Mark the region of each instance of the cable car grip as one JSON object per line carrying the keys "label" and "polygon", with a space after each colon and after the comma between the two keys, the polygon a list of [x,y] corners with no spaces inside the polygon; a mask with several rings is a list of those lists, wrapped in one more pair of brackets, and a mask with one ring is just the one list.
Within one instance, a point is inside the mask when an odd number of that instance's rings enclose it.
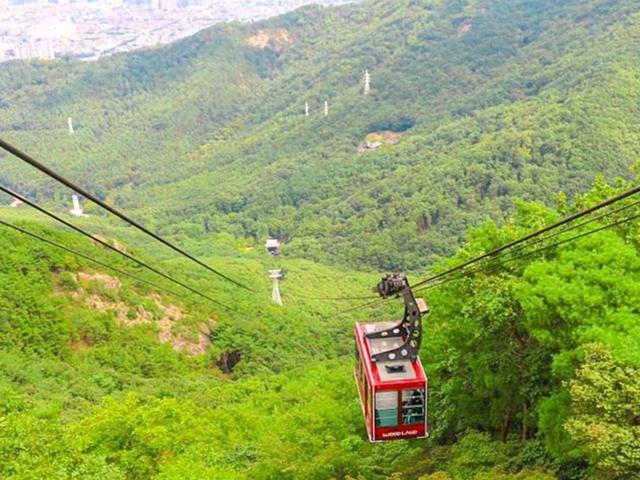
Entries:
{"label": "cable car grip", "polygon": [[405,341],[398,347],[371,355],[372,362],[380,361],[409,359],[414,362],[417,358],[422,339],[422,316],[429,312],[429,308],[422,298],[415,298],[405,275],[394,273],[385,275],[373,289],[374,292],[385,298],[402,296],[405,304],[403,319],[386,329],[366,334],[367,338],[371,339],[400,337]]}

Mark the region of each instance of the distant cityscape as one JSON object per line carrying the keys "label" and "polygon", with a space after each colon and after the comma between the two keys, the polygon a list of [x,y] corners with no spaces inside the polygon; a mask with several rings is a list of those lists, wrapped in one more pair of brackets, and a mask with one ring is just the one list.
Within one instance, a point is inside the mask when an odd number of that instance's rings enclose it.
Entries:
{"label": "distant cityscape", "polygon": [[52,60],[69,56],[89,61],[119,52],[168,43],[188,36],[220,22],[236,20],[250,22],[281,14],[307,4],[332,5],[350,3],[354,0],[151,0],[132,1],[114,0],[81,1],[59,0],[55,3],[45,0],[28,1],[0,0],[0,62],[18,59],[37,59]]}

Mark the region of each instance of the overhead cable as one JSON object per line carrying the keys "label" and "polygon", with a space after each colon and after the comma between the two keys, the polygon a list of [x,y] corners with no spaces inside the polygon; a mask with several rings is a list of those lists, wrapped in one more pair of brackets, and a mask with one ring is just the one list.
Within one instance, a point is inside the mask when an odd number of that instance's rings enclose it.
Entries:
{"label": "overhead cable", "polygon": [[120,250],[101,239],[95,236],[83,229],[69,222],[57,215],[42,207],[21,195],[4,186],[0,185],[0,190],[8,194],[44,214],[105,247],[168,280],[184,288],[197,295],[225,308],[231,309],[224,304],[197,290],[177,279],[140,260],[125,252]]}
{"label": "overhead cable", "polygon": [[109,205],[82,187],[78,185],[51,169],[16,147],[1,139],[0,140],[0,147],[40,171],[90,200],[109,212],[118,217],[130,225],[134,227],[188,259],[218,276],[246,290],[252,291],[252,289],[245,285],[222,273],[198,259],[189,253],[150,230],[115,208]]}
{"label": "overhead cable", "polygon": [[[517,260],[565,243],[576,240],[601,231],[633,220],[640,217],[640,215],[634,215],[561,241],[553,243],[496,263],[498,259],[560,235],[576,229],[603,218],[610,216],[640,204],[640,199],[629,204],[601,214],[576,225],[570,225],[572,221],[586,216],[594,212],[623,200],[640,192],[640,186],[637,186],[588,208],[566,217],[561,220],[494,249],[479,256],[475,257],[456,266],[419,282],[409,287],[417,293],[453,281],[461,279],[471,274]],[[344,310],[349,312],[384,302],[389,298],[381,298]],[[567,224],[569,227],[540,238],[536,238],[543,234],[554,230]],[[488,264],[472,269],[467,268],[483,260],[488,260]],[[515,245],[520,245],[518,249],[507,250]],[[534,238],[534,242],[524,243]],[[452,273],[459,273],[451,278]]]}
{"label": "overhead cable", "polygon": [[434,281],[463,269],[490,257],[494,257],[510,248],[528,241],[545,233],[567,224],[575,220],[586,216],[596,211],[606,207],[640,192],[640,186],[635,187],[609,198],[593,206],[568,216],[556,222],[496,248],[464,262],[456,266],[418,282],[410,287],[413,289]]}
{"label": "overhead cable", "polygon": [[446,278],[436,283],[419,288],[413,293],[418,293],[441,285],[450,281],[456,281],[493,268],[500,267],[517,260],[534,255],[541,252],[564,244],[569,243],[600,232],[623,224],[640,218],[640,213],[639,213],[602,226],[556,242],[535,249],[514,257],[508,258],[501,262],[479,267],[473,270],[468,270],[455,276]]}
{"label": "overhead cable", "polygon": [[13,224],[4,221],[0,219],[0,224],[35,239],[84,259],[120,274],[146,284],[158,290],[161,290],[180,298],[181,295],[170,289],[140,277],[101,261],[95,258],[51,240]]}

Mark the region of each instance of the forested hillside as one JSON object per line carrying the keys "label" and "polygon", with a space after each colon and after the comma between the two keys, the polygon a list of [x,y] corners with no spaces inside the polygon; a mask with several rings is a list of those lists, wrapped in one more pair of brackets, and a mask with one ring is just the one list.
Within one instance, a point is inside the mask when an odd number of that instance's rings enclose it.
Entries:
{"label": "forested hillside", "polygon": [[[220,231],[261,241],[268,234],[289,240],[289,253],[316,260],[412,270],[425,266],[436,256],[450,254],[467,229],[488,217],[503,222],[517,197],[553,202],[560,191],[570,196],[585,190],[597,175],[628,177],[640,150],[638,54],[639,17],[637,3],[629,0],[550,1],[381,1],[336,8],[309,7],[276,19],[250,25],[222,25],[165,48],[118,56],[95,63],[10,63],[0,67],[0,133],[91,186],[109,201],[132,210],[168,233],[185,232],[203,238]],[[2,179],[50,199],[56,190],[53,185],[6,160]],[[359,145],[388,131],[396,132],[395,141],[375,150],[358,151]],[[363,95],[363,71],[372,74],[371,93]],[[68,115],[75,121],[75,135],[65,132]],[[329,116],[324,116],[323,101],[329,102]],[[305,101],[310,105],[310,117],[304,117]]]}
{"label": "forested hillside", "polygon": [[[263,278],[266,265],[256,253],[207,259],[220,266],[233,267],[266,295],[232,292],[178,261],[163,264],[235,308],[233,314],[185,297],[164,294],[4,228],[0,232],[2,258],[0,300],[0,477],[10,479],[44,478],[147,479],[312,479],[477,480],[632,479],[640,472],[638,433],[640,355],[638,321],[640,254],[640,225],[637,220],[431,290],[428,296],[433,312],[428,318],[421,355],[430,378],[430,440],[368,445],[352,376],[352,317],[334,303],[318,299],[340,291],[363,292],[371,275],[350,275],[299,260],[286,262],[285,307],[270,306]],[[522,204],[507,228],[487,225],[470,233],[470,243],[451,261],[452,265],[612,194],[615,190],[601,183],[577,205],[554,211],[537,204]],[[54,231],[51,227],[9,218],[11,222],[123,268],[130,267],[73,235]],[[394,301],[388,308],[358,312],[357,318],[387,318],[402,307]],[[225,374],[224,353],[240,352],[240,361]],[[2,208],[3,218],[19,215]],[[570,233],[588,232],[594,224]]]}
{"label": "forested hillside", "polygon": [[[7,155],[1,156],[0,182],[45,205],[115,248],[147,261],[217,300],[210,303],[45,218],[25,205],[0,204],[0,479],[495,480],[640,480],[640,205],[636,194],[528,244],[518,255],[488,259],[480,267],[429,285],[423,293],[430,306],[420,355],[429,379],[428,418],[430,439],[369,444],[353,376],[353,323],[362,320],[389,320],[403,314],[401,301],[392,300],[362,307],[382,271],[407,270],[412,284],[595,204],[637,184],[640,150],[640,6],[633,0],[377,0],[333,8],[308,7],[261,23],[220,25],[169,46],[115,56],[96,62],[11,62],[0,65],[0,135],[224,273],[252,287],[245,291],[190,263],[86,201],[84,217],[68,216],[69,191]],[[269,269],[284,268],[283,307],[272,302]],[[269,258],[262,245],[268,235],[284,240],[283,255]],[[96,259],[98,264],[11,228],[11,224]],[[364,71],[371,73],[370,91],[364,95]],[[73,117],[74,133],[67,131],[67,117]]]}

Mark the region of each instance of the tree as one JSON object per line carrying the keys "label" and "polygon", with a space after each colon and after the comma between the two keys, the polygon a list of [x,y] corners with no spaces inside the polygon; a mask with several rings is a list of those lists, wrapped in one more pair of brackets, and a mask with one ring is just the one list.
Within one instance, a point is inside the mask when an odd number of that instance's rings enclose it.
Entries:
{"label": "tree", "polygon": [[615,360],[606,348],[601,345],[593,344],[588,347],[585,361],[569,385],[571,400],[571,415],[565,424],[565,428],[582,450],[590,465],[590,477],[595,479],[610,480],[640,479],[640,382],[640,368],[625,365]]}

